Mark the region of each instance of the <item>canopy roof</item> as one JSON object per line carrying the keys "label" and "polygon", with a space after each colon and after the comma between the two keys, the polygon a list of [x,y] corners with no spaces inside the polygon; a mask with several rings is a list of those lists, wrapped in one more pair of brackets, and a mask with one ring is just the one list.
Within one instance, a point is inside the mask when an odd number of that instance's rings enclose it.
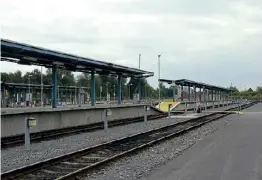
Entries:
{"label": "canopy roof", "polygon": [[14,62],[19,64],[45,66],[43,67],[51,68],[54,64],[59,68],[68,70],[73,71],[85,72],[89,73],[93,71],[97,74],[102,74],[106,75],[111,74],[120,74],[125,77],[149,77],[155,74],[152,72],[142,70],[119,65],[107,62],[100,61],[93,59],[79,56],[61,52],[42,48],[5,39],[1,39],[1,51],[2,55],[1,59],[4,61]]}
{"label": "canopy roof", "polygon": [[200,82],[193,81],[191,80],[183,79],[175,80],[159,79],[160,82],[165,82],[169,84],[173,84],[175,83],[176,85],[189,86],[193,87],[194,85],[197,88],[203,88],[213,90],[226,91],[230,91],[230,89],[218,86],[216,86]]}

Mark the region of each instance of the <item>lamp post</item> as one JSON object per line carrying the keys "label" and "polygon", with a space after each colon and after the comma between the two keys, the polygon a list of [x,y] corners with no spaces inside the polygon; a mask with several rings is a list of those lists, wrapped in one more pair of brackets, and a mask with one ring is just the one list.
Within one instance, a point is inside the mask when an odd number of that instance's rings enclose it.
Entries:
{"label": "lamp post", "polygon": [[159,90],[159,104],[160,102],[160,92],[161,94],[160,89],[160,58],[162,54],[162,53],[158,55],[158,76]]}
{"label": "lamp post", "polygon": [[141,54],[139,54],[139,68],[140,70],[141,58]]}

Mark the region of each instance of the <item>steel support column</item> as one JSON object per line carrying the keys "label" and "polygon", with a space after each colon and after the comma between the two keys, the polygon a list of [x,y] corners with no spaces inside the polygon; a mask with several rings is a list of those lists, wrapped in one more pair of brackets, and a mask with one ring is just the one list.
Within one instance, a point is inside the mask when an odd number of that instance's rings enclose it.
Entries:
{"label": "steel support column", "polygon": [[204,86],[203,91],[203,101],[204,109],[206,110],[207,109],[206,104],[207,106],[206,101],[206,90]]}
{"label": "steel support column", "polygon": [[194,105],[194,111],[198,110],[197,109],[197,102],[195,101],[197,101],[196,88],[194,85],[194,102],[195,100]]}
{"label": "steel support column", "polygon": [[211,95],[213,106],[214,109],[214,103],[215,105],[214,98],[214,90],[211,90],[211,94],[212,93]]}
{"label": "steel support column", "polygon": [[221,105],[221,93],[222,92],[218,91],[218,96],[219,104],[219,108]]}
{"label": "steel support column", "polygon": [[199,88],[199,98],[200,104],[202,100],[201,95],[201,88]]}
{"label": "steel support column", "polygon": [[139,78],[138,83],[138,102],[141,103],[141,99],[142,99],[141,95],[142,89],[142,80],[143,79]]}
{"label": "steel support column", "polygon": [[[118,84],[117,88],[118,96],[118,104],[121,104],[122,100],[121,99],[121,75],[118,75]],[[140,97],[139,96],[139,98],[140,98]]]}
{"label": "steel support column", "polygon": [[192,100],[191,99],[191,97],[190,86],[188,86],[188,101]]}
{"label": "steel support column", "polygon": [[91,105],[94,106],[95,106],[95,75],[94,70],[91,74]]}
{"label": "steel support column", "polygon": [[173,86],[173,102],[175,102],[175,96],[176,98],[175,91],[175,86]]}
{"label": "steel support column", "polygon": [[222,92],[222,99],[223,106],[224,108],[225,104],[224,92]]}
{"label": "steel support column", "polygon": [[2,107],[6,107],[5,99],[6,99],[5,93],[6,91],[6,87],[4,86],[3,88],[2,101],[3,104]]}
{"label": "steel support column", "polygon": [[184,90],[183,86],[184,88],[183,84],[181,87],[181,102],[185,101],[184,100]]}
{"label": "steel support column", "polygon": [[52,67],[52,108],[56,108],[57,106],[57,68],[54,64]]}

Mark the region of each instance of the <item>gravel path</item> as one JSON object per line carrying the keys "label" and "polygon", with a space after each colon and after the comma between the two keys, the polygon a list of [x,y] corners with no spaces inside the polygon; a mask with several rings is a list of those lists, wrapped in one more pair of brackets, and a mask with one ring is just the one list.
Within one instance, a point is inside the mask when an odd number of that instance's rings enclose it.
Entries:
{"label": "gravel path", "polygon": [[[97,174],[93,172],[82,178],[84,180],[90,179],[95,180],[120,180],[127,179],[125,180],[147,179],[143,177],[145,177],[152,172],[155,168],[164,164],[170,160],[174,158],[193,145],[199,140],[212,133],[216,133],[216,131],[231,122],[237,120],[237,115],[229,115],[217,121],[212,122],[205,125],[186,134],[176,138],[167,141],[149,148],[134,155],[129,156],[121,159],[107,166],[98,173]],[[244,111],[256,109],[256,105],[251,107]]]}
{"label": "gravel path", "polygon": [[[91,146],[95,145],[99,143],[105,142],[127,136],[165,126],[176,122],[188,120],[190,118],[172,118],[170,119],[164,118],[157,120],[149,121],[146,123],[141,122],[141,123],[130,124],[128,125],[110,128],[108,134],[102,130],[86,133],[79,134],[52,140],[46,141],[39,143],[35,143],[31,145],[30,149],[27,149],[22,146],[18,147],[11,148],[1,151],[1,168],[2,172],[8,171],[13,169],[27,165],[64,154],[68,153]],[[225,107],[226,109],[229,107]],[[222,108],[218,108],[221,110]]]}

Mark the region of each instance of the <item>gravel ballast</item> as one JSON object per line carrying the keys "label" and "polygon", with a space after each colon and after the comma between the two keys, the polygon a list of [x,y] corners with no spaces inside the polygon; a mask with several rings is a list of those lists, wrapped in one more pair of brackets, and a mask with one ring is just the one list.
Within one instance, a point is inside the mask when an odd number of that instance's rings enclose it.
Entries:
{"label": "gravel ballast", "polygon": [[[75,151],[81,149],[96,145],[100,143],[106,142],[123,137],[151,130],[155,128],[159,128],[176,122],[188,120],[185,118],[174,118],[168,119],[163,117],[162,119],[150,121],[146,123],[141,122],[117,127],[109,128],[109,133],[107,133],[102,130],[74,135],[57,139],[46,141],[39,143],[35,143],[31,145],[30,149],[27,149],[23,146],[16,147],[2,150],[1,153],[1,168],[2,172],[8,171],[17,168],[58,156]],[[225,107],[226,109],[229,107]]]}
{"label": "gravel ballast", "polygon": [[[170,160],[176,157],[191,147],[200,140],[213,133],[218,133],[220,128],[232,122],[237,120],[237,115],[230,115],[215,121],[214,121],[183,135],[161,143],[148,148],[133,155],[128,156],[120,159],[106,166],[97,173],[94,172],[86,175],[86,177],[82,177],[83,180],[89,180],[87,179],[98,180],[134,180],[141,179],[145,180],[147,175],[154,171],[155,168],[160,166],[166,163]],[[256,105],[247,109],[251,111],[256,108]]]}

